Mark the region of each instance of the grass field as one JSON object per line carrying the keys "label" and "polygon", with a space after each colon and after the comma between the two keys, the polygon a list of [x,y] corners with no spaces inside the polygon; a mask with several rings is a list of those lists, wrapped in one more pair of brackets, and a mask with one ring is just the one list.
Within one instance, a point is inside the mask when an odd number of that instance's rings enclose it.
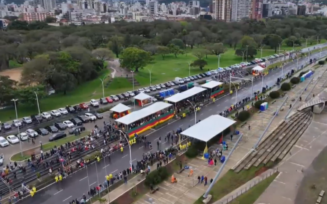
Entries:
{"label": "grass field", "polygon": [[[154,56],[153,62],[137,73],[135,77],[142,87],[150,85],[150,77],[149,70],[151,70],[152,85],[172,80],[176,77],[184,77],[189,75],[189,65],[195,58],[192,54],[192,50],[186,50],[185,54],[178,55],[176,59],[173,55],[169,55],[163,60],[161,56]],[[72,105],[87,101],[93,98],[96,99],[102,97],[102,87],[99,79],[110,75],[110,71],[108,69],[102,73],[100,77],[91,81],[82,84],[66,95],[59,93],[39,100],[41,112],[47,111],[70,105]],[[132,90],[132,85],[126,78],[115,78],[105,90],[105,96],[121,93]],[[225,53],[221,55],[220,62],[220,67],[224,67],[239,63],[242,61],[242,57],[236,56],[234,50],[229,48]],[[21,103],[18,108],[18,115],[21,117],[37,113],[37,105],[33,106],[28,106]],[[11,120],[15,117],[14,108],[8,109],[0,110],[0,121],[6,121]],[[209,70],[218,68],[218,57],[213,55],[208,55],[206,60],[208,64],[203,70]],[[274,50],[268,49],[263,49],[262,54],[263,57],[271,55],[275,53]],[[191,66],[190,73],[192,75],[202,72],[199,68],[192,68]],[[282,47],[281,50],[291,50],[293,47]],[[259,50],[256,57],[261,57],[261,53]],[[302,47],[296,47],[296,49],[300,49]],[[135,87],[136,89],[141,87]]]}
{"label": "grass field", "polygon": [[256,185],[248,191],[231,202],[229,203],[232,204],[253,204],[260,196],[266,189],[274,180],[278,174],[277,172],[266,179],[262,181],[258,184]]}

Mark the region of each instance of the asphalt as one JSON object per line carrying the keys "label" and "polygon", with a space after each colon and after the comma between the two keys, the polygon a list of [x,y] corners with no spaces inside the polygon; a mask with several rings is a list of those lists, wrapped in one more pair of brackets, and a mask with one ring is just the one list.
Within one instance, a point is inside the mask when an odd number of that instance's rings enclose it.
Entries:
{"label": "asphalt", "polygon": [[[117,152],[111,155],[111,164],[104,160],[99,163],[92,164],[89,167],[78,172],[61,182],[53,185],[39,192],[32,198],[31,197],[19,202],[25,204],[35,203],[42,204],[48,204],[69,203],[72,199],[79,198],[84,194],[87,194],[90,187],[93,187],[98,184],[102,184],[105,180],[105,175],[112,173],[113,175],[129,167],[129,155],[128,148],[125,148],[124,153]],[[174,121],[158,130],[151,130],[152,132],[148,134],[148,140],[152,142],[154,151],[157,149],[156,142],[160,136],[164,143],[164,137],[170,132],[179,128],[185,129],[194,124],[194,114],[184,119]],[[235,99],[235,94],[231,95],[227,95],[221,98],[214,103],[202,108],[200,112],[197,115],[197,120],[201,120],[213,114],[217,114],[229,107]],[[133,162],[142,158],[143,153],[150,151],[147,148],[146,150],[139,144],[135,144],[132,148],[132,158]],[[272,86],[276,83],[276,79],[281,76],[282,70],[278,69],[264,78],[264,85]],[[249,88],[241,89],[238,93],[238,99],[240,100],[250,96],[252,88],[248,87]],[[299,67],[308,63],[310,58],[319,58],[320,53],[315,53],[309,57],[299,60]],[[296,60],[292,63],[284,67],[284,74],[296,68]],[[260,91],[262,86],[261,81],[254,83],[254,91]],[[167,142],[162,144],[162,149],[170,145]],[[322,56],[327,56],[327,51],[323,51]]]}

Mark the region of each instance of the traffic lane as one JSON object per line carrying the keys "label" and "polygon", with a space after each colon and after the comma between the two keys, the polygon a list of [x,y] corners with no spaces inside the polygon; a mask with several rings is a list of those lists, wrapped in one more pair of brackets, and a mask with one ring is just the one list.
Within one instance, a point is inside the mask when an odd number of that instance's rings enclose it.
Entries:
{"label": "traffic lane", "polygon": [[[61,198],[67,198],[80,197],[81,195],[80,182],[86,179],[87,184],[84,184],[86,193],[88,190],[88,182],[86,176],[86,169],[78,173],[71,177],[66,180],[69,184],[66,188],[66,184],[64,187],[66,189],[58,189],[56,186],[52,187],[56,189],[49,188],[44,190],[46,194],[57,191],[53,194],[60,195]],[[108,160],[107,163],[103,162],[97,166],[99,181],[104,181],[104,176],[108,173],[114,172],[119,172],[129,166],[129,158],[128,153],[119,156],[119,153],[117,153],[112,155],[112,164],[108,166]],[[191,116],[181,120],[175,121],[171,124],[169,126],[165,126],[154,133],[148,135],[159,135],[162,137],[162,141],[164,141],[164,137],[172,130],[176,130],[180,128],[185,129],[190,126],[194,124],[194,115],[192,114]],[[225,102],[220,102],[223,98],[217,101],[217,103],[211,105],[207,108],[203,108],[197,115],[198,119],[202,120],[213,113],[212,109],[218,113],[223,110],[224,110],[224,106],[229,105],[230,101],[228,99],[233,97],[228,95],[227,94]],[[88,173],[91,186],[96,184],[98,179],[97,174],[93,174],[96,172],[95,163],[92,167],[92,164],[88,169]],[[143,148],[137,148],[137,146],[133,146],[133,158],[142,158],[143,152],[144,152]],[[160,137],[149,137],[153,144],[153,147],[156,148],[156,140]],[[56,203],[58,199],[54,199],[54,202],[47,200],[46,203]],[[72,183],[76,183],[77,187],[73,187]],[[37,200],[41,203],[42,198]],[[273,81],[273,76],[269,76]],[[107,168],[102,168],[107,164]],[[254,85],[258,86],[259,82]],[[275,76],[279,73],[274,73]],[[170,145],[167,142],[166,145]],[[33,199],[37,199],[35,196]],[[117,159],[118,163],[115,162]],[[69,180],[70,178],[73,182]],[[211,107],[216,106],[217,107]],[[125,150],[126,153],[126,147]]]}

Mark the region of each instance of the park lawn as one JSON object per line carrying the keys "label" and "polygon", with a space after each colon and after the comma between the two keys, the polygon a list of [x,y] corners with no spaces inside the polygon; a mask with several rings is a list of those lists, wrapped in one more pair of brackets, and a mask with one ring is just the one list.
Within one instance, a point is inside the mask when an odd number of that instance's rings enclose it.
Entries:
{"label": "park lawn", "polygon": [[9,63],[9,68],[17,68],[22,67],[22,64],[21,64],[14,60],[10,60]]}
{"label": "park lawn", "polygon": [[274,180],[277,177],[278,173],[276,173],[274,174],[262,181],[258,184],[253,187],[248,191],[231,202],[229,203],[232,204],[253,204],[268,187]]}
{"label": "park lawn", "polygon": [[[64,138],[51,142],[50,142],[43,144],[43,151],[48,151],[57,146],[57,147],[66,143],[71,142],[84,137],[88,135],[90,132],[88,131],[84,131],[86,132],[82,132],[81,135],[75,136],[74,135],[68,136]],[[11,159],[13,161],[22,161],[30,158],[31,155],[26,154],[24,151],[22,156],[21,153],[18,153],[12,156]]]}

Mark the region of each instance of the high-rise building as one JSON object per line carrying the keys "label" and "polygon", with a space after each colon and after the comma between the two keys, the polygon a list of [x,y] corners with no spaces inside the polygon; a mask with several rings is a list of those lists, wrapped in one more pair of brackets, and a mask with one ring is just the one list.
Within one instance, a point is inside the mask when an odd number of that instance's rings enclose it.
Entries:
{"label": "high-rise building", "polygon": [[215,18],[218,20],[227,21],[225,22],[230,22],[231,20],[231,8],[232,0],[215,0]]}
{"label": "high-rise building", "polygon": [[297,15],[305,15],[306,13],[306,6],[304,5],[298,5],[297,10]]}
{"label": "high-rise building", "polygon": [[231,20],[234,21],[239,21],[244,18],[248,18],[250,17],[251,7],[251,1],[249,0],[232,0],[232,9]]}
{"label": "high-rise building", "polygon": [[55,9],[56,7],[56,0],[40,0],[40,3],[43,8],[47,11],[51,11]]}
{"label": "high-rise building", "polygon": [[152,15],[156,15],[158,12],[158,1],[156,0],[151,0],[149,3],[149,8],[151,16]]}
{"label": "high-rise building", "polygon": [[263,0],[252,0],[251,15],[251,19],[254,19],[258,20],[262,19],[263,2]]}

